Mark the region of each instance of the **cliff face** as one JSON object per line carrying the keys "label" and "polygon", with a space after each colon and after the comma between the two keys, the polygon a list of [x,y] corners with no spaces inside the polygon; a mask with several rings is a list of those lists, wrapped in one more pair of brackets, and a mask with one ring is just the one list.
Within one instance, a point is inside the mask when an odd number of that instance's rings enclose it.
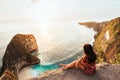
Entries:
{"label": "cliff face", "polygon": [[120,80],[120,75],[119,77],[120,73],[120,64],[114,65],[116,64],[101,63],[102,64],[97,64],[97,68],[96,73],[92,76],[87,75],[83,73],[80,69],[71,69],[66,71],[61,69],[54,70],[50,71],[48,71],[39,76],[35,78],[29,79],[27,80]]}
{"label": "cliff face", "polygon": [[103,21],[105,22],[81,22],[78,24],[83,25],[89,28],[93,28],[94,30],[98,32],[101,31],[102,28],[107,25],[108,21]]}
{"label": "cliff face", "polygon": [[98,62],[105,61],[112,63],[120,63],[120,17],[117,18],[112,20],[108,22],[106,26],[103,26],[105,27],[100,30],[102,31],[99,31],[95,38],[94,47],[95,51],[98,55]]}
{"label": "cliff face", "polygon": [[40,62],[40,60],[36,57],[31,55],[30,53],[35,52],[38,50],[37,42],[36,41],[34,36],[30,34],[28,35],[27,35],[18,34],[14,36],[10,42],[7,47],[4,55],[2,61],[3,62],[1,70],[1,74],[2,74],[0,78],[0,80],[16,80],[18,79],[17,75],[20,70],[24,67],[30,65],[36,64]]}

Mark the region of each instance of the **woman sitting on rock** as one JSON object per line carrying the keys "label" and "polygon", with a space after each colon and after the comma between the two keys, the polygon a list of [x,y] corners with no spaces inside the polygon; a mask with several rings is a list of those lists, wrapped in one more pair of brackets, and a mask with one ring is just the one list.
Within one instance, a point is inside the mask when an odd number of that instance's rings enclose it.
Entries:
{"label": "woman sitting on rock", "polygon": [[93,52],[93,47],[89,44],[85,44],[83,48],[84,48],[84,57],[83,55],[80,59],[76,60],[69,64],[59,64],[64,67],[61,69],[66,70],[72,68],[80,68],[85,74],[92,75],[94,74],[96,70],[95,62],[97,58],[97,57],[94,51]]}

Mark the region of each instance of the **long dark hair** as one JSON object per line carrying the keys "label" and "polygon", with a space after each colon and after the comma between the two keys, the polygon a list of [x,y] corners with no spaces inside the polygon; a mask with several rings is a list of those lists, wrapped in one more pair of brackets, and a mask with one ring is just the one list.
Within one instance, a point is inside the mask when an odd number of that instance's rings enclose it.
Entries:
{"label": "long dark hair", "polygon": [[94,63],[96,61],[97,57],[94,51],[92,46],[90,44],[86,44],[83,46],[84,50],[85,53],[88,58],[89,63]]}

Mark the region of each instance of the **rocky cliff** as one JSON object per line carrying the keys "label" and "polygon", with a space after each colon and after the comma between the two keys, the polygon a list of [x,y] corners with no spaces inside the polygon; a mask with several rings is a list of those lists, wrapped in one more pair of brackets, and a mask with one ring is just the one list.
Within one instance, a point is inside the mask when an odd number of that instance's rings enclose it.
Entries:
{"label": "rocky cliff", "polygon": [[105,61],[112,63],[120,63],[120,17],[117,18],[112,20],[108,22],[106,26],[103,27],[105,28],[100,29],[102,30],[98,32],[95,38],[94,47],[95,51],[98,55],[98,62]]}
{"label": "rocky cliff", "polygon": [[35,78],[29,79],[27,80],[120,80],[120,75],[119,77],[120,73],[120,64],[116,64],[118,65],[114,64],[102,63],[98,64],[97,63],[97,68],[96,73],[92,76],[87,75],[83,73],[80,69],[72,69],[65,71],[64,69],[64,72],[61,68],[56,70],[48,71],[39,76]]}
{"label": "rocky cliff", "polygon": [[10,42],[7,47],[4,55],[2,61],[3,65],[2,63],[1,73],[0,80],[16,80],[18,79],[17,75],[20,70],[24,67],[30,65],[36,64],[40,62],[40,60],[36,57],[31,55],[30,53],[35,52],[39,49],[38,48],[36,40],[34,36],[30,34],[28,35],[18,34],[14,36]]}

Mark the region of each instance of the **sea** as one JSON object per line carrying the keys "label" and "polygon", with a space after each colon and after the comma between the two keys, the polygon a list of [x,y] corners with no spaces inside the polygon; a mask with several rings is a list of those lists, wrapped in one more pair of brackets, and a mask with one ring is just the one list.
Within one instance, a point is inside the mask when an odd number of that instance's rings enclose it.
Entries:
{"label": "sea", "polygon": [[42,26],[42,25],[30,23],[6,23],[8,24],[1,23],[0,26],[1,26],[0,33],[0,68],[2,65],[2,58],[5,52],[7,46],[10,41],[14,35],[19,33],[20,34],[33,34],[36,38],[38,46],[39,51],[36,53],[34,54],[37,54],[33,56],[36,56],[42,61],[38,64],[34,65],[23,68],[18,75],[19,76],[19,80],[24,80],[32,78],[30,77],[35,77],[39,75],[40,75],[46,71],[50,70],[54,70],[61,67],[59,65],[60,63],[64,63],[66,64],[71,62],[79,57],[83,55],[83,45],[87,43],[93,44],[94,40],[94,36],[96,32],[92,29],[91,28],[87,28],[84,26],[79,25],[77,22],[75,24],[71,23],[61,24],[63,23],[55,23]]}
{"label": "sea", "polygon": [[96,33],[92,28],[88,28],[79,24],[79,22],[83,22],[96,21],[100,22],[103,21],[107,21],[119,16],[120,12],[120,6],[119,8],[120,3],[119,0],[109,0],[109,4],[107,0],[92,0],[94,1],[86,0],[0,0],[0,69],[2,65],[2,58],[5,52],[7,46],[14,35],[19,34],[33,34],[35,37],[37,41],[38,46],[38,50],[39,50],[34,56],[38,57],[41,61],[39,64],[28,66],[24,68],[19,72],[18,76],[19,80],[26,80],[40,75],[46,71],[53,70],[60,68],[59,64],[61,63],[65,63],[66,64],[71,62],[80,57],[84,54],[83,51],[83,45],[87,43],[93,44],[94,40],[94,36]]}

